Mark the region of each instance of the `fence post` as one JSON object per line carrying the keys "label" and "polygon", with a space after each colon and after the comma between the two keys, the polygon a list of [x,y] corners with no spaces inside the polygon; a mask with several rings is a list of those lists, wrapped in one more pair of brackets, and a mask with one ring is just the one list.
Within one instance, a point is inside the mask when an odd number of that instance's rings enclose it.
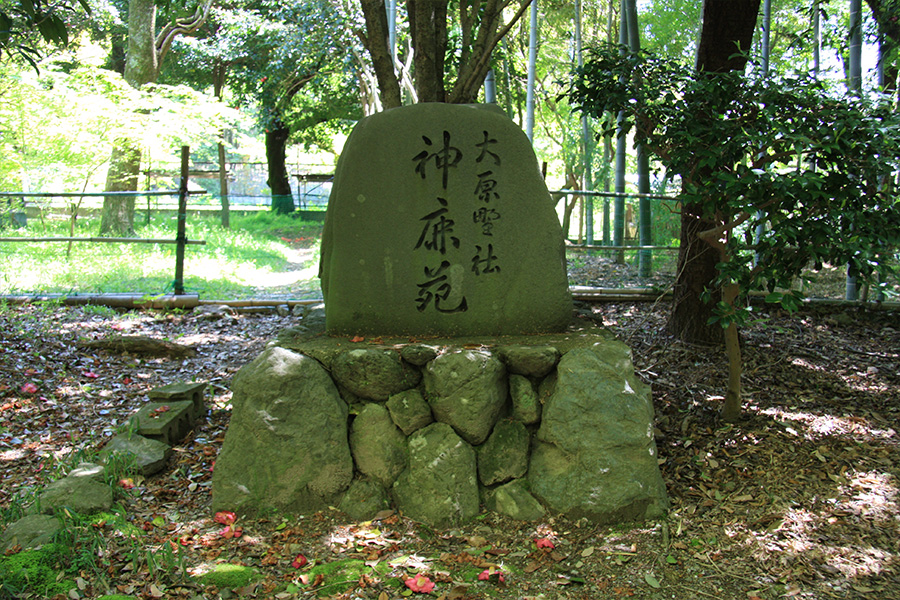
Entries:
{"label": "fence post", "polygon": [[188,145],[181,148],[181,178],[179,188],[179,195],[177,219],[176,254],[176,261],[174,285],[174,295],[184,295],[183,275],[186,240],[186,218],[188,187],[189,159],[190,154]]}

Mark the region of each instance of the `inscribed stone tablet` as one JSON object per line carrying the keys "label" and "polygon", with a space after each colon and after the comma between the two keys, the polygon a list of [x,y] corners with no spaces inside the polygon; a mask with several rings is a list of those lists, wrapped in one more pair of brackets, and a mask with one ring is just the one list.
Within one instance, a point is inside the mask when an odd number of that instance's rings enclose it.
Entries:
{"label": "inscribed stone tablet", "polygon": [[530,143],[522,130],[497,109],[467,105],[425,103],[388,110],[361,120],[354,129],[339,160],[324,226],[320,275],[326,307],[326,329],[330,334],[457,335],[491,335],[563,331],[570,322],[572,308],[567,283],[561,228]]}

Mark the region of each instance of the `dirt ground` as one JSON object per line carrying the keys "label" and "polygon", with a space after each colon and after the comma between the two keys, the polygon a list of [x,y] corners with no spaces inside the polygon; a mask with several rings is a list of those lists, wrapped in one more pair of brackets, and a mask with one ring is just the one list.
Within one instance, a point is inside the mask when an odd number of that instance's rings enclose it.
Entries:
{"label": "dirt ground", "polygon": [[[594,317],[632,347],[638,375],[652,386],[660,461],[671,504],[667,520],[605,527],[558,517],[526,524],[488,514],[455,529],[436,531],[396,514],[383,514],[374,522],[354,523],[334,509],[299,519],[288,515],[236,520],[241,536],[228,536],[209,509],[211,472],[229,421],[231,377],[281,329],[296,324],[296,318],[262,313],[213,315],[197,312],[129,312],[50,305],[5,306],[0,313],[0,509],[7,515],[16,508],[18,495],[55,477],[80,454],[101,447],[146,399],[150,389],[177,381],[208,381],[209,418],[177,448],[167,469],[123,492],[127,518],[144,532],[141,542],[153,553],[177,554],[178,564],[195,577],[223,562],[254,567],[264,576],[259,581],[232,589],[207,586],[136,558],[115,527],[94,525],[106,541],[93,567],[84,567],[73,597],[91,598],[110,591],[146,598],[360,598],[385,600],[418,595],[401,582],[418,574],[436,584],[427,596],[449,600],[510,599],[685,598],[762,599],[900,598],[900,531],[898,429],[900,409],[900,314],[860,307],[807,309],[792,317],[777,311],[742,333],[745,351],[745,419],[731,426],[715,418],[724,390],[726,364],[722,350],[687,347],[664,334],[667,303],[589,305]],[[194,358],[141,357],[86,349],[78,341],[125,333],[145,335],[194,347]],[[358,558],[367,567],[346,583],[317,575],[312,565],[336,563]]]}

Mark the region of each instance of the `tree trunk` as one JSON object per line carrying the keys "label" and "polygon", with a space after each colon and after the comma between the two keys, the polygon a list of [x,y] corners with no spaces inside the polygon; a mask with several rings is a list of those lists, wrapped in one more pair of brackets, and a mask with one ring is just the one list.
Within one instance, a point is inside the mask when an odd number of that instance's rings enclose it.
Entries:
{"label": "tree trunk", "polygon": [[[697,233],[713,228],[717,225],[696,206],[683,206],[681,217],[681,242],[674,294],[673,308],[668,324],[668,330],[682,340],[690,343],[721,344],[724,336],[721,327],[706,325],[712,313],[713,305],[702,300],[701,295],[717,276],[718,251],[697,238]],[[750,50],[761,0],[704,0],[703,21],[695,68],[702,74],[711,74],[744,69],[747,61],[746,52]],[[713,298],[720,298],[720,292],[713,291]]]}
{"label": "tree trunk", "polygon": [[[146,83],[155,81],[158,76],[158,67],[155,40],[156,6],[153,0],[129,0],[127,55],[124,70],[124,78],[128,84],[137,89]],[[141,159],[141,150],[139,144],[133,140],[121,138],[114,143],[107,178],[106,191],[136,191]],[[119,236],[129,236],[134,234],[134,219],[135,197],[108,197],[104,198],[100,230],[100,235]]]}
{"label": "tree trunk", "polygon": [[295,210],[294,200],[292,194],[289,177],[286,166],[286,149],[290,131],[280,119],[274,119],[267,130],[265,139],[268,168],[268,178],[267,183],[270,188],[272,196],[272,210],[280,214],[289,214]]}
{"label": "tree trunk", "polygon": [[447,8],[448,0],[408,0],[407,4],[412,42],[414,50],[414,59],[416,91],[419,102],[445,102],[446,96],[443,78],[444,74],[447,39]]}
{"label": "tree trunk", "polygon": [[[703,302],[701,296],[710,285],[717,275],[716,266],[719,260],[719,252],[709,244],[699,238],[696,234],[716,227],[715,223],[703,217],[699,205],[687,205],[682,207],[680,245],[673,296],[673,307],[667,327],[670,332],[679,339],[688,343],[707,345],[720,345],[723,341],[723,331],[719,325],[708,325],[708,321],[713,316],[714,302]],[[714,299],[719,295],[713,294]]]}
{"label": "tree trunk", "polygon": [[371,58],[379,89],[383,109],[398,107],[402,105],[400,88],[388,43],[388,27],[386,9],[384,0],[361,0],[360,4],[364,15],[366,26],[366,35],[361,35],[365,46]]}
{"label": "tree trunk", "polygon": [[[156,28],[156,4],[154,0],[129,0],[127,53],[124,68],[123,77],[131,87],[138,89],[145,84],[158,80],[160,64],[175,36],[196,31],[205,21],[212,0],[204,0],[198,5],[194,14],[189,17],[177,19],[166,26],[157,39]],[[141,159],[140,145],[136,141],[121,139],[116,141],[112,151],[107,179],[107,191],[136,191]],[[126,236],[133,234],[134,212],[134,197],[126,198],[105,198],[101,220],[101,235]]]}
{"label": "tree trunk", "polygon": [[[729,368],[728,385],[724,402],[720,412],[720,417],[726,422],[735,422],[740,418],[742,410],[742,388],[741,384],[742,366],[742,356],[738,329],[736,324],[731,323],[724,331],[726,351]],[[726,286],[723,295],[723,302],[733,307],[739,293],[738,286],[733,283]]]}
{"label": "tree trunk", "polygon": [[[137,190],[137,181],[141,157],[141,150],[130,140],[121,137],[115,143],[113,148],[105,187],[107,192],[133,191]],[[104,197],[101,219],[100,236],[129,237],[134,235],[135,196]]]}

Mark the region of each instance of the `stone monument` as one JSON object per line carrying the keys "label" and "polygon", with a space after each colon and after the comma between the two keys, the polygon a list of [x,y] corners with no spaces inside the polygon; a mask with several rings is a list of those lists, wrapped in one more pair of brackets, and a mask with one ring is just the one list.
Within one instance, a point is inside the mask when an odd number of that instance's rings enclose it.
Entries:
{"label": "stone monument", "polygon": [[386,111],[358,123],[340,159],[324,228],[321,267],[325,322],[315,311],[305,316],[298,327],[288,330],[234,377],[233,415],[213,476],[213,508],[254,514],[274,510],[308,514],[334,505],[354,519],[369,519],[388,506],[437,527],[474,518],[483,507],[522,520],[539,520],[549,512],[607,522],[661,517],[668,505],[652,432],[652,406],[649,388],[636,379],[629,349],[592,323],[574,319],[567,284],[561,230],[528,139],[507,117],[491,108],[440,104],[423,104]]}
{"label": "stone monument", "polygon": [[530,142],[522,130],[495,107],[424,103],[381,112],[360,121],[347,141],[337,167],[323,232],[320,277],[326,308],[326,329],[331,334],[470,335],[559,332],[570,323],[572,308],[567,282],[562,231]]}

